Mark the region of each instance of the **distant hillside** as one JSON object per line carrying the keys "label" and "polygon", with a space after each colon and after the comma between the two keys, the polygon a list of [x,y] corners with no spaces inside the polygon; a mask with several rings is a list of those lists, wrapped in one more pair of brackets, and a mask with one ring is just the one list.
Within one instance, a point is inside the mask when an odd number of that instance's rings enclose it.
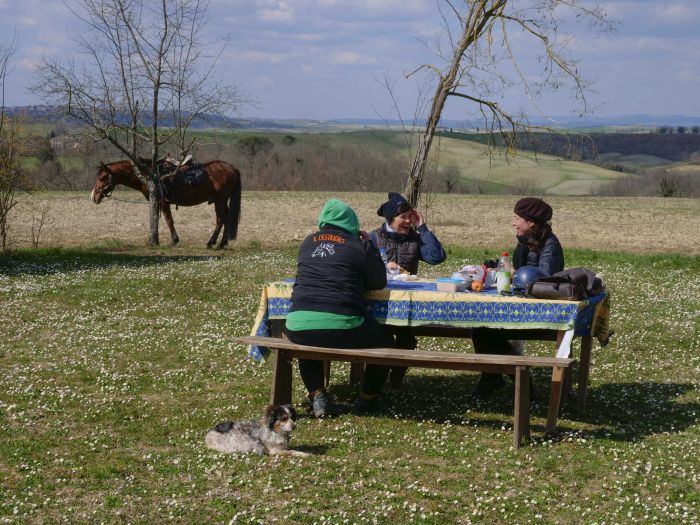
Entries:
{"label": "distant hillside", "polygon": [[[246,117],[211,117],[196,120],[193,124],[194,129],[214,128],[245,129],[267,129],[334,130],[365,128],[393,128],[410,127],[411,123],[393,119],[361,118],[341,118],[324,120],[312,119],[285,119]],[[679,115],[661,116],[639,114],[607,117],[585,116],[554,116],[550,118],[530,118],[529,123],[534,126],[546,126],[553,129],[565,129],[625,127],[635,127],[649,129],[684,126],[688,128],[700,125],[700,117]],[[34,122],[69,122],[62,114],[60,107],[47,105],[8,107],[6,111],[9,115],[25,114]],[[457,131],[468,131],[483,128],[483,121],[475,120],[441,119],[440,127]]]}
{"label": "distant hillside", "polygon": [[[688,161],[696,155],[700,155],[700,133],[667,134],[655,133],[598,133],[580,134],[532,133],[530,134],[519,134],[516,139],[516,148],[578,160],[595,160],[601,155],[612,153],[623,155],[645,155],[675,161]],[[500,137],[484,134],[446,132],[440,135],[452,138],[458,138],[485,144],[495,141],[500,147],[504,144]]]}
{"label": "distant hillside", "polygon": [[[194,129],[285,129],[291,126],[287,123],[281,121],[253,118],[239,119],[209,115],[204,118],[195,118],[190,127]],[[66,116],[61,107],[48,105],[31,105],[5,108],[6,114],[10,116],[22,116],[37,124],[46,123],[64,123],[70,125],[77,125],[81,123],[75,119]],[[164,117],[160,123],[165,127],[172,126],[173,120]],[[147,117],[144,122],[147,126],[150,122]],[[126,115],[122,120],[126,123]]]}

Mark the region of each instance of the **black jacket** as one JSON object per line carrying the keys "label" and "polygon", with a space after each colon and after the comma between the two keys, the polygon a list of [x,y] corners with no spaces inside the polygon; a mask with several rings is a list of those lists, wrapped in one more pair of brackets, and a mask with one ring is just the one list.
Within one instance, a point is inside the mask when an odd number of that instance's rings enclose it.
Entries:
{"label": "black jacket", "polygon": [[366,316],[365,290],[383,289],[386,285],[386,269],[377,249],[371,242],[361,240],[343,229],[324,229],[306,237],[300,248],[296,279],[292,293],[290,311],[318,311],[357,316]]}

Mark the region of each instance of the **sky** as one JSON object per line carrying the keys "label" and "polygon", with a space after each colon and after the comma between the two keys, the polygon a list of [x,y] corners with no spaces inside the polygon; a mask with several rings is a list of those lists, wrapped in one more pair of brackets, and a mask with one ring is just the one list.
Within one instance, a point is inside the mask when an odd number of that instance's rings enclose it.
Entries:
{"label": "sky", "polygon": [[[422,64],[439,64],[431,45],[443,31],[437,5],[446,3],[434,0],[210,0],[208,31],[213,39],[228,36],[229,43],[219,61],[218,75],[221,82],[237,86],[256,103],[243,107],[237,116],[284,119],[401,118],[409,122],[415,115],[420,93],[427,93],[421,76],[404,77]],[[588,100],[593,116],[614,116],[634,114],[700,116],[700,0],[602,0],[597,3],[619,24],[615,33],[596,33],[586,24],[576,24],[570,17],[563,33],[570,39],[570,52],[578,61],[579,72],[593,83]],[[82,60],[72,36],[85,32],[85,27],[61,0],[0,0],[0,43],[8,44],[16,33],[19,46],[6,79],[5,106],[47,103],[29,89],[36,65],[47,55]],[[523,109],[531,114],[570,116],[581,109],[567,87],[543,94],[533,107],[519,83],[501,93],[498,103],[512,111]],[[511,35],[512,48],[520,53],[522,77],[534,83],[540,76],[537,60],[524,34],[514,31]],[[457,119],[469,118],[474,108],[456,99],[448,103],[442,117]],[[531,0],[517,0],[515,4],[529,4]],[[386,78],[392,86],[391,92],[386,86]]]}

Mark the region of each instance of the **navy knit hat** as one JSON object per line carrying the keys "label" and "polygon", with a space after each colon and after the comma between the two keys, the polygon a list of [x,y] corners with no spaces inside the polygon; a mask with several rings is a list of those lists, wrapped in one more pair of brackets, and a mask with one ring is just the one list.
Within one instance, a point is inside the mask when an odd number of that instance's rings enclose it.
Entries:
{"label": "navy knit hat", "polygon": [[411,207],[407,200],[399,194],[394,192],[388,192],[388,201],[382,204],[377,211],[377,215],[382,216],[386,219],[387,223],[390,223],[393,218],[398,214],[399,207],[404,204],[409,208]]}
{"label": "navy knit hat", "polygon": [[532,197],[527,197],[517,201],[514,208],[514,213],[523,219],[537,223],[545,223],[551,220],[553,212],[551,206],[541,199]]}

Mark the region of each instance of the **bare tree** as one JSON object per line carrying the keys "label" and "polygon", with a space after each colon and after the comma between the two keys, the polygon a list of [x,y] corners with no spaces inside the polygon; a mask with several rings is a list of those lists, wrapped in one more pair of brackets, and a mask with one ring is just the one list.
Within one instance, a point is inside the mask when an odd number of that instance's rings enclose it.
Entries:
{"label": "bare tree", "polygon": [[[517,86],[533,103],[537,110],[537,99],[543,91],[558,88],[567,83],[573,87],[574,93],[581,105],[580,111],[587,111],[586,93],[590,85],[580,75],[576,61],[567,53],[571,39],[564,29],[569,17],[587,21],[601,30],[613,30],[613,25],[599,7],[587,7],[579,0],[442,0],[439,5],[443,26],[443,33],[434,46],[439,64],[424,64],[407,74],[407,78],[423,71],[435,77],[437,83],[423,133],[418,143],[410,170],[406,191],[409,200],[413,205],[417,204],[433,138],[448,97],[458,97],[468,104],[483,121],[485,130],[502,134],[509,149],[513,146],[516,131],[529,129],[527,116],[513,109],[502,107],[499,101],[505,98],[507,90]],[[521,72],[521,64],[531,43],[538,47],[538,61],[541,71],[537,82],[533,83]],[[511,36],[518,33],[520,40],[517,46],[511,45]]]}
{"label": "bare tree", "polygon": [[0,247],[3,251],[7,249],[9,228],[9,212],[17,205],[16,192],[26,186],[27,180],[23,167],[23,159],[27,152],[28,141],[17,118],[7,118],[5,111],[5,84],[11,59],[18,47],[16,35],[9,44],[0,44]]}
{"label": "bare tree", "polygon": [[[39,69],[39,79],[36,85],[53,102],[63,107],[66,114],[84,123],[91,140],[107,140],[130,160],[138,176],[149,189],[150,244],[158,245],[158,226],[162,191],[157,167],[164,143],[174,140],[183,157],[195,144],[185,133],[195,118],[210,114],[223,115],[226,110],[234,110],[244,102],[237,89],[218,82],[212,73],[225,41],[211,57],[203,52],[210,44],[202,36],[209,0],[77,0],[78,7],[72,12],[81,19],[87,28],[75,42],[87,58],[84,63],[45,58]],[[141,148],[147,151],[147,162],[141,160]]]}

